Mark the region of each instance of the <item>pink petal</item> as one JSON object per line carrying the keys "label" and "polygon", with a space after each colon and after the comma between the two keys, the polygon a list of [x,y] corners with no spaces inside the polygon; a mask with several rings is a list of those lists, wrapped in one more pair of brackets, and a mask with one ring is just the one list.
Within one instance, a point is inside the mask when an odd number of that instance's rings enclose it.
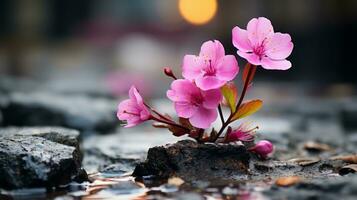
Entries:
{"label": "pink petal", "polygon": [[216,64],[215,63],[217,60],[225,55],[225,51],[223,45],[217,40],[213,40],[215,41],[208,41],[203,43],[201,47],[201,50],[199,55],[200,57],[204,57],[207,60],[211,60],[212,64]]}
{"label": "pink petal", "polygon": [[183,77],[190,80],[194,80],[195,78],[201,74],[201,70],[206,66],[205,61],[202,57],[200,57],[193,55],[185,55],[183,60],[182,73]]}
{"label": "pink petal", "polygon": [[126,112],[135,113],[135,114],[139,112],[136,103],[132,101],[134,100],[128,99],[123,101],[118,105],[118,109],[117,116],[119,120],[126,120],[132,117],[134,115],[130,114],[126,113]]}
{"label": "pink petal", "polygon": [[143,109],[140,113],[140,119],[144,121],[149,119],[151,115],[149,111],[147,109]]}
{"label": "pink petal", "polygon": [[131,86],[130,90],[129,91],[129,95],[130,99],[134,100],[139,106],[139,107],[144,108],[143,99],[139,93],[135,86]]}
{"label": "pink petal", "polygon": [[274,33],[273,27],[269,19],[268,19],[264,17],[260,17],[257,19],[258,18],[254,18],[248,22],[247,29],[248,37],[252,45],[255,46],[262,44],[262,43],[264,40],[264,39],[272,37]]}
{"label": "pink petal", "polygon": [[260,65],[261,63],[259,56],[253,53],[249,53],[243,52],[238,50],[237,53],[240,56],[246,59],[247,59],[248,62],[254,65]]}
{"label": "pink petal", "polygon": [[124,112],[126,108],[130,106],[131,102],[131,101],[132,100],[128,99],[126,100],[125,100],[119,103],[118,108],[117,114],[117,118],[120,120],[125,120],[128,116],[129,115]]}
{"label": "pink petal", "polygon": [[179,117],[188,118],[189,118],[197,111],[197,107],[193,105],[188,102],[175,102],[175,109]]}
{"label": "pink petal", "polygon": [[196,78],[196,83],[199,88],[206,91],[207,90],[215,89],[219,88],[225,84],[226,82],[226,81],[218,79],[217,77],[213,76],[209,76],[201,77],[203,76]]}
{"label": "pink petal", "polygon": [[193,93],[197,93],[201,92],[199,90],[191,81],[183,79],[180,79],[173,81],[171,85],[171,90],[168,90],[167,93],[167,97],[171,100],[175,102],[178,101],[185,101],[189,102],[191,97],[192,92]]}
{"label": "pink petal", "polygon": [[249,42],[247,31],[239,28],[238,26],[237,26],[233,28],[232,33],[232,39],[233,45],[241,51],[245,52],[252,51],[252,47],[250,41]]}
{"label": "pink petal", "polygon": [[206,108],[210,109],[214,109],[217,108],[218,104],[220,103],[222,99],[222,95],[219,89],[215,89],[211,90],[203,91],[202,93],[204,100],[202,105]]}
{"label": "pink petal", "polygon": [[284,59],[288,57],[291,53],[293,49],[293,43],[291,42],[291,38],[289,34],[276,33],[272,36],[273,37],[267,41],[265,48],[266,46],[266,55],[271,58],[274,59]]}
{"label": "pink petal", "polygon": [[235,78],[235,77],[238,73],[239,69],[237,60],[236,59],[233,55],[229,55],[225,56],[218,61],[216,68],[217,70],[216,75],[219,79],[227,81],[229,81]]}
{"label": "pink petal", "polygon": [[268,69],[282,70],[286,70],[290,68],[292,66],[290,61],[286,60],[273,60],[268,57],[264,57],[261,61],[261,64],[263,68]]}
{"label": "pink petal", "polygon": [[143,122],[144,121],[140,120],[140,118],[131,118],[127,120],[127,125],[123,127],[128,128],[133,127]]}
{"label": "pink petal", "polygon": [[189,118],[190,123],[195,127],[200,128],[209,128],[211,124],[215,121],[217,117],[217,113],[216,109],[208,109],[201,107],[199,107],[197,111],[195,113],[191,118]]}

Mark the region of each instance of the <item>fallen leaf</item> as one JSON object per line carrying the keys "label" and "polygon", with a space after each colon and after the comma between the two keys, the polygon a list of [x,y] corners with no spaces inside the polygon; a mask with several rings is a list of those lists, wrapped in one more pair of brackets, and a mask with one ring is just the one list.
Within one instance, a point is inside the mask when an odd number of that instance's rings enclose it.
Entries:
{"label": "fallen leaf", "polygon": [[355,164],[357,164],[357,154],[351,154],[353,155],[335,156],[330,158],[330,160],[340,160],[344,161],[348,163]]}
{"label": "fallen leaf", "polygon": [[277,179],[275,183],[276,185],[286,187],[294,185],[300,182],[301,182],[301,178],[298,176],[289,176],[287,177],[281,177]]}
{"label": "fallen leaf", "polygon": [[309,158],[296,158],[288,160],[288,162],[293,162],[301,166],[306,166],[314,164],[320,161],[320,159],[319,158],[311,157]]}
{"label": "fallen leaf", "polygon": [[339,174],[341,175],[345,175],[351,173],[356,173],[357,171],[357,164],[349,164],[351,165],[347,165],[339,169]]}
{"label": "fallen leaf", "polygon": [[332,149],[329,145],[315,142],[313,141],[309,141],[304,144],[304,149],[312,151],[331,151]]}
{"label": "fallen leaf", "polygon": [[263,103],[261,100],[251,100],[249,101],[244,103],[239,107],[237,112],[235,114],[232,119],[232,121],[242,118],[246,117],[256,112],[262,107]]}
{"label": "fallen leaf", "polygon": [[224,97],[224,99],[227,105],[229,106],[232,113],[235,112],[236,108],[237,98],[238,94],[237,93],[237,89],[233,82],[230,82],[221,87],[221,92]]}
{"label": "fallen leaf", "polygon": [[178,177],[173,177],[168,179],[168,184],[178,186],[182,185],[185,181]]}

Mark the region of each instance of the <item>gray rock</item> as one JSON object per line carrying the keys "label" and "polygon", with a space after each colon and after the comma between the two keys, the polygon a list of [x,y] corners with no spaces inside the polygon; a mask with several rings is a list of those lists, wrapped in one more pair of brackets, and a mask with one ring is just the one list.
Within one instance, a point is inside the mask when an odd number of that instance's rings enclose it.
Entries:
{"label": "gray rock", "polygon": [[0,129],[0,136],[10,136],[14,135],[31,136],[41,137],[51,141],[54,142],[66,145],[76,147],[79,151],[79,138],[80,134],[77,130],[60,127],[8,127]]}
{"label": "gray rock", "polygon": [[271,199],[294,199],[298,200],[313,199],[329,200],[340,199],[344,199],[351,200],[356,198],[356,194],[357,176],[349,176],[351,177],[343,178],[339,177],[335,178],[325,178],[315,179],[310,181],[306,181],[299,183],[293,187],[286,188],[278,187],[274,186],[269,190],[263,193]]}
{"label": "gray rock", "polygon": [[92,172],[100,171],[101,172],[103,176],[107,177],[112,176],[120,176],[127,173],[131,173],[134,169],[137,164],[139,163],[140,159],[134,158],[126,158],[125,155],[121,156],[117,155],[109,155],[97,148],[92,148],[90,149],[86,149],[84,154],[85,154],[84,160],[83,161],[83,165],[84,167],[89,173]]}
{"label": "gray rock", "polygon": [[357,98],[353,99],[350,99],[352,100],[345,102],[345,103],[342,110],[341,111],[341,118],[343,125],[346,130],[357,130],[357,104],[356,102]]}
{"label": "gray rock", "polygon": [[154,175],[161,177],[168,177],[175,174],[183,177],[187,180],[200,178],[203,179],[210,179],[216,177],[228,177],[232,175],[242,175],[247,174],[249,165],[250,156],[245,147],[241,145],[225,144],[226,145],[218,144],[200,144],[190,140],[184,140],[176,143],[163,146],[154,147],[149,149],[146,161],[136,166],[133,175],[139,177],[141,176]]}
{"label": "gray rock", "polygon": [[6,126],[40,126],[44,125],[49,126],[61,126],[86,131],[94,131],[105,132],[115,128],[119,124],[117,119],[115,116],[116,102],[105,98],[93,98],[83,95],[54,94],[41,92],[32,93],[28,94],[15,92],[8,95],[5,100],[3,100],[0,106],[3,114],[3,124]]}
{"label": "gray rock", "polygon": [[50,187],[68,183],[73,180],[83,181],[87,179],[85,171],[81,167],[81,161],[82,157],[79,148],[78,137],[79,133],[77,131],[56,127],[34,127],[32,128],[6,128],[0,130],[0,187],[14,189],[12,188],[35,187]]}

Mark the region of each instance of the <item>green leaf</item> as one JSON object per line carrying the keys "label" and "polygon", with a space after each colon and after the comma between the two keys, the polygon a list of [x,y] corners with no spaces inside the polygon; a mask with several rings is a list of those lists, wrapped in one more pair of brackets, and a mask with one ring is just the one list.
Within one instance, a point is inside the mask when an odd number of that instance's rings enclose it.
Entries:
{"label": "green leaf", "polygon": [[221,87],[221,91],[224,97],[225,101],[225,103],[229,106],[232,113],[235,112],[237,99],[237,89],[233,82],[230,82]]}
{"label": "green leaf", "polygon": [[246,117],[258,111],[262,107],[263,103],[262,101],[258,99],[259,100],[251,100],[242,104],[238,109],[238,110],[232,118],[232,121]]}

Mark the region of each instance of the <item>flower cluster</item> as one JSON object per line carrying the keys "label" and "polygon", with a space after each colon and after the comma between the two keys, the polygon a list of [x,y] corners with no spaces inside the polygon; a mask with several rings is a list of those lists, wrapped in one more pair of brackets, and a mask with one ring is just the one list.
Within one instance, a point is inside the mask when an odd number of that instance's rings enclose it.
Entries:
{"label": "flower cluster", "polygon": [[[257,127],[252,128],[244,123],[235,128],[230,126],[232,122],[250,115],[262,108],[262,100],[256,99],[242,102],[248,90],[252,85],[257,66],[261,66],[266,69],[285,70],[291,68],[291,62],[285,59],[291,54],[293,47],[290,35],[274,31],[270,20],[260,16],[249,21],[246,30],[234,26],[232,32],[232,43],[238,49],[237,54],[248,61],[242,72],[242,80],[243,84],[240,95],[238,95],[237,88],[233,81],[240,71],[235,55],[226,55],[223,45],[217,40],[204,42],[201,47],[199,55],[184,55],[182,69],[182,79],[178,79],[169,68],[164,68],[164,73],[174,79],[166,96],[173,102],[178,118],[178,123],[169,115],[163,114],[146,104],[136,88],[132,86],[129,92],[129,99],[123,101],[119,104],[117,115],[119,119],[127,122],[126,127],[131,127],[148,120],[155,120],[153,127],[166,128],[176,136],[186,135],[201,143],[206,142],[226,143],[233,142],[241,142],[251,151],[265,159],[273,150],[273,144],[265,139],[254,143]],[[219,116],[222,123],[221,128],[217,131],[213,128],[207,131]],[[223,115],[222,106],[227,106],[230,110],[230,114],[226,120]]]}

